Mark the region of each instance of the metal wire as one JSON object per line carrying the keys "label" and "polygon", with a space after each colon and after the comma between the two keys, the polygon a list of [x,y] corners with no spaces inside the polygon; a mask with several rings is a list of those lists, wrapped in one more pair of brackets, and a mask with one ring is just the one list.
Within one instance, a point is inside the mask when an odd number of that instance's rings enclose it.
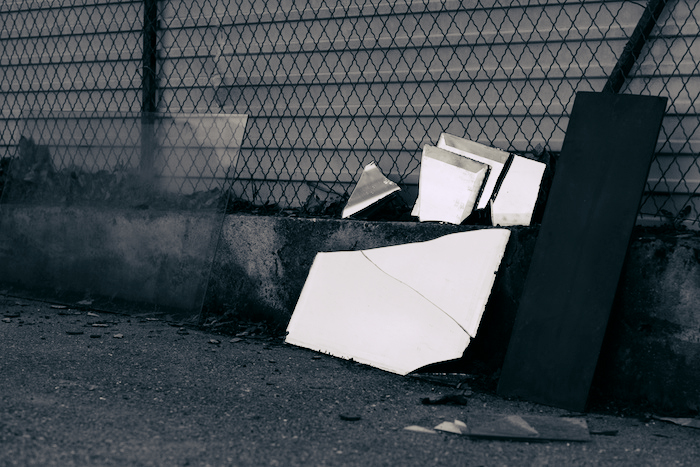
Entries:
{"label": "metal wire", "polygon": [[[363,166],[372,161],[409,194],[415,193],[422,147],[446,132],[522,154],[544,148],[555,153],[560,150],[576,91],[604,91],[666,96],[670,100],[640,213],[673,223],[688,221],[697,224],[700,213],[700,107],[700,6],[691,0],[619,1],[501,1],[309,0],[302,2],[250,0],[13,0],[0,7],[0,157],[16,157],[23,117],[58,112],[145,112],[249,115],[244,142],[234,168],[233,196],[243,203],[291,208],[307,206],[309,202],[332,203],[348,195]],[[207,176],[183,160],[178,168],[184,179]]]}

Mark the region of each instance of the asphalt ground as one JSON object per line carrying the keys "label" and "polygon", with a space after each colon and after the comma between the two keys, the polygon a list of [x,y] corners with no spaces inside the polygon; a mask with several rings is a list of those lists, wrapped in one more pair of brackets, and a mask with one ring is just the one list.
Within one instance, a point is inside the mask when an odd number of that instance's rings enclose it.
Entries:
{"label": "asphalt ground", "polygon": [[[81,466],[309,466],[340,465],[384,466],[635,465],[700,465],[700,430],[657,420],[646,414],[627,416],[593,412],[576,414],[523,401],[505,400],[490,393],[402,376],[284,344],[279,337],[256,335],[254,330],[237,336],[216,334],[154,317],[107,313],[81,308],[55,308],[47,304],[0,295],[0,465]],[[427,434],[409,431],[404,428],[413,425],[431,428],[444,421],[462,420],[469,426],[508,415],[534,415],[557,417],[571,416],[584,418],[592,437],[586,442],[531,442],[473,439],[468,436],[446,433]],[[425,405],[423,399],[457,394],[466,396],[466,405]]]}

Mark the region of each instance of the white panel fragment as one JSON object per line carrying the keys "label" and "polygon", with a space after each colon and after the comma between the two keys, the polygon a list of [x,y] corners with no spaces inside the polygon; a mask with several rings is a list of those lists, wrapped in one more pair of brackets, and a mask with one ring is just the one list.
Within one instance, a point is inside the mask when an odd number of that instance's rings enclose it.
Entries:
{"label": "white panel fragment", "polygon": [[378,168],[375,163],[370,163],[365,167],[359,180],[342,213],[342,218],[346,218],[361,211],[383,199],[395,192],[401,190],[398,185],[385,177]]}
{"label": "white panel fragment", "polygon": [[530,225],[537,200],[546,164],[516,155],[513,159],[492,206],[491,213],[493,225],[507,226],[520,225]]}
{"label": "white panel fragment", "polygon": [[459,224],[471,213],[489,171],[490,166],[436,147],[426,145],[423,150],[419,180],[419,221],[438,221]]}
{"label": "white panel fragment", "polygon": [[445,421],[434,427],[434,430],[453,433],[458,434],[462,434],[467,433],[467,429],[466,424],[456,419],[454,422]]}
{"label": "white panel fragment", "polygon": [[467,139],[444,133],[440,137],[437,146],[438,147],[482,163],[486,164],[490,166],[490,171],[484,185],[483,190],[476,203],[476,209],[482,209],[486,207],[493,193],[500,175],[510,156],[508,152],[481,144]]}
{"label": "white panel fragment", "polygon": [[504,229],[487,229],[451,234],[431,241],[353,252],[319,253],[315,259],[288,327],[287,343],[350,359],[392,372],[404,375],[427,365],[461,357],[471,338],[475,335],[511,232]]}

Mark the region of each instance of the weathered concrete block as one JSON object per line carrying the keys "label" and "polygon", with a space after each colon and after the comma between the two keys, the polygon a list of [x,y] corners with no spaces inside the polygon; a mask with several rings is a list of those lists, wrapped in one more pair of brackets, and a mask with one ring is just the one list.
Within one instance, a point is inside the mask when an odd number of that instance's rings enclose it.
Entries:
{"label": "weathered concrete block", "polygon": [[599,396],[605,399],[614,399],[638,406],[647,406],[651,410],[670,412],[700,411],[700,237],[694,233],[677,235],[636,235],[631,244],[618,288],[615,307],[612,312],[594,383]]}

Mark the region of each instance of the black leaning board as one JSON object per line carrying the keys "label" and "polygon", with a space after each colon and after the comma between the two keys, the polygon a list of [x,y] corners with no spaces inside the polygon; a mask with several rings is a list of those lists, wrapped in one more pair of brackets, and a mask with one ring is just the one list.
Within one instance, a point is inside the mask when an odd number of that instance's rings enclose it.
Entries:
{"label": "black leaning board", "polygon": [[584,410],[620,275],[656,144],[666,103],[666,98],[586,92],[577,94],[521,299],[498,386],[498,393],[504,396],[515,396],[547,405],[578,411]]}

